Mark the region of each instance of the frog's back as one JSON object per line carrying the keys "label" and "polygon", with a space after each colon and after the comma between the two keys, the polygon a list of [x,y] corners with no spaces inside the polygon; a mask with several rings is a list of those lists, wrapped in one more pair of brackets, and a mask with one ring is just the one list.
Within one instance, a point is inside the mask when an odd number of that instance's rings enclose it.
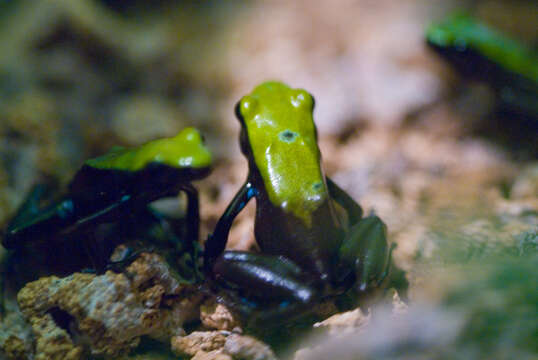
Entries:
{"label": "frog's back", "polygon": [[205,147],[201,134],[194,128],[186,128],[174,137],[154,140],[135,148],[116,147],[103,156],[87,160],[71,182],[69,190],[74,197],[91,201],[91,198],[97,196],[105,202],[114,201],[126,195],[147,194],[151,192],[159,193],[164,191],[168,188],[176,188],[178,184],[188,183],[207,175],[212,161],[210,151]]}

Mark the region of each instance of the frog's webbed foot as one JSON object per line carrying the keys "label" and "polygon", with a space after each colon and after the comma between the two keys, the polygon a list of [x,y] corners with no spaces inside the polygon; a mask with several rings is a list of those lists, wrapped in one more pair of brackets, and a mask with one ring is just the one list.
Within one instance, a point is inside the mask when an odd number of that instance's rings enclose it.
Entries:
{"label": "frog's webbed foot", "polygon": [[[317,300],[321,291],[307,275],[295,264],[290,260],[281,256],[270,255],[238,251],[225,251],[215,261],[212,269],[214,278],[216,282],[238,293],[243,303],[249,303],[258,304],[264,309],[262,313],[250,318],[249,323],[262,321],[275,318],[290,318],[292,314],[300,313],[311,307],[312,303]],[[254,311],[258,306],[250,306]],[[249,307],[244,305],[243,309]]]}

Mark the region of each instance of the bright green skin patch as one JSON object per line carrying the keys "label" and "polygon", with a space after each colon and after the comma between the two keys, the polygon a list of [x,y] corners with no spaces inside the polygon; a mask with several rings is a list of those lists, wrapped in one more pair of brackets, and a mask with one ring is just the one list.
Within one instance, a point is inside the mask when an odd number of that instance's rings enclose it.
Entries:
{"label": "bright green skin patch", "polygon": [[165,138],[154,140],[134,148],[128,148],[116,147],[104,155],[86,161],[85,164],[92,167],[100,169],[111,169],[129,171],[137,171],[143,169],[150,163],[158,163],[177,168],[205,168],[210,166],[212,162],[211,154],[207,148],[203,143],[202,137],[196,128],[189,127],[182,130],[177,136],[170,138]]}
{"label": "bright green skin patch", "polygon": [[493,61],[498,63],[507,69],[530,79],[538,82],[538,60],[537,56],[524,46],[518,42],[465,15],[456,15],[451,17],[441,24],[436,24],[429,27],[426,34],[428,41],[442,47],[465,47],[472,48]]}
{"label": "bright green skin patch", "polygon": [[261,175],[267,193],[272,204],[290,212],[310,227],[312,222],[311,215],[328,197],[328,193],[320,163],[320,153],[316,139],[316,132],[312,114],[314,102],[312,96],[303,89],[293,89],[280,82],[266,82],[255,88],[252,93],[242,98],[239,109],[247,131],[249,143],[252,150],[254,163]]}

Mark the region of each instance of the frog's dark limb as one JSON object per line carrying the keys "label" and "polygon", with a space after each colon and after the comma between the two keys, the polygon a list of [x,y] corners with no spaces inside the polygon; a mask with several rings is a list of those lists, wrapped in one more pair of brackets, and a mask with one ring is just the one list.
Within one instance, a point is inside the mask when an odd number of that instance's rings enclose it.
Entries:
{"label": "frog's dark limb", "polygon": [[204,263],[205,271],[211,275],[213,263],[218,256],[223,253],[226,245],[229,232],[235,218],[251,199],[256,195],[256,191],[251,182],[247,180],[237,193],[219,220],[212,235],[209,236],[205,244],[204,253]]}
{"label": "frog's dark limb", "polygon": [[354,269],[355,281],[355,288],[358,293],[364,293],[370,289],[378,287],[386,277],[390,269],[391,261],[391,254],[394,246],[388,249],[386,230],[386,226],[380,218],[374,215],[370,215],[352,226],[345,238],[340,248],[340,279],[349,276],[349,269]]}
{"label": "frog's dark limb", "polygon": [[[180,190],[185,192],[187,199],[187,213],[186,217],[187,225],[187,241],[191,249],[193,246],[192,242],[197,242],[199,238],[200,219],[199,214],[199,197],[198,192],[196,188],[189,184],[182,185]],[[176,234],[180,232],[181,229],[175,228]]]}
{"label": "frog's dark limb", "polygon": [[330,196],[334,200],[343,207],[346,211],[348,219],[350,226],[357,223],[361,220],[363,213],[362,209],[350,196],[328,177],[326,177],[327,185]]}
{"label": "frog's dark limb", "polygon": [[242,315],[250,318],[249,323],[265,321],[278,318],[290,318],[293,314],[302,313],[318,300],[323,290],[323,285],[321,281],[317,281],[306,273],[291,260],[281,256],[253,253],[242,251],[224,251],[215,261],[212,268],[215,281],[238,292],[243,299],[255,300],[255,304],[266,304],[263,314],[259,314],[253,319],[248,305],[240,304],[237,300],[234,307],[240,311]]}
{"label": "frog's dark limb", "polygon": [[183,278],[190,282],[195,282],[204,278],[201,270],[200,255],[199,232],[200,228],[199,205],[199,195],[197,189],[193,186],[189,184],[181,184],[178,192],[185,192],[187,199],[187,203],[186,216],[179,218],[164,214],[148,206],[147,209],[151,214],[149,215],[159,222],[161,231],[166,235],[164,237],[167,244],[163,244],[168,249],[172,249],[170,256],[167,256],[167,261],[171,264],[181,273]]}
{"label": "frog's dark limb", "polygon": [[281,256],[254,253],[243,251],[224,251],[215,261],[213,268],[215,279],[231,288],[236,289],[249,297],[259,298],[268,301],[292,299],[304,303],[311,301],[316,291],[309,283],[300,268],[290,260]]}

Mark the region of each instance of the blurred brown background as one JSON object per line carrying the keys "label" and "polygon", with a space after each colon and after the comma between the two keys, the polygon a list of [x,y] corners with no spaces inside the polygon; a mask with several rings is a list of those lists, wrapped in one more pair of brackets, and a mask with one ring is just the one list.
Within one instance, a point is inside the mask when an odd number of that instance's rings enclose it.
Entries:
{"label": "blurred brown background", "polygon": [[[535,231],[538,224],[538,170],[535,138],[519,137],[518,125],[509,118],[497,118],[493,94],[486,84],[465,81],[448,65],[424,46],[425,27],[455,11],[465,11],[536,49],[538,37],[538,4],[534,1],[319,0],[275,1],[10,0],[0,0],[0,221],[4,224],[20,203],[34,182],[52,179],[65,186],[84,159],[104,153],[113,145],[136,145],[156,137],[171,136],[184,127],[192,124],[202,130],[217,160],[212,176],[200,183],[204,241],[248,172],[237,142],[239,125],[232,112],[235,103],[261,81],[275,79],[306,89],[316,97],[315,121],[318,127],[325,171],[368,211],[375,211],[388,224],[391,241],[398,243],[394,258],[409,273],[412,299],[433,298],[445,290],[439,281],[431,281],[432,268],[423,265],[448,254],[470,256],[474,247],[495,248],[496,244],[512,244],[517,236]],[[229,246],[248,250],[253,246],[252,221],[254,203],[236,220]]]}

